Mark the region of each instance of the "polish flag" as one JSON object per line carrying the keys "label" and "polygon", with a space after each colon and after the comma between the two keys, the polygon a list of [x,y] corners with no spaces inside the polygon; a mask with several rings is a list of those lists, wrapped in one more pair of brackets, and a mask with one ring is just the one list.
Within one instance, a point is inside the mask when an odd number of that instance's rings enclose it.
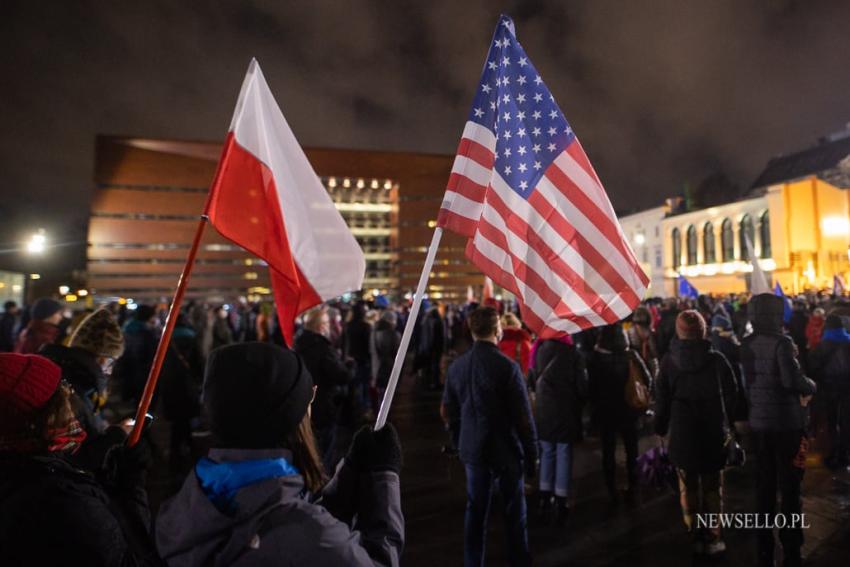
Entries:
{"label": "polish flag", "polygon": [[361,289],[365,270],[365,259],[361,249],[313,169],[285,119],[269,88],[256,60],[252,60],[244,80],[207,203],[206,213],[211,223],[222,235],[268,263],[279,320],[286,343],[292,346],[294,319],[309,308],[347,292]]}

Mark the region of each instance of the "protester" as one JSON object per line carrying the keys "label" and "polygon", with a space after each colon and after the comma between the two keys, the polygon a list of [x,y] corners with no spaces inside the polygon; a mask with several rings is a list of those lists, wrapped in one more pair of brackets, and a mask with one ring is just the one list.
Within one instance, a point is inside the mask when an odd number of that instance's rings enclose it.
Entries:
{"label": "protester", "polygon": [[584,359],[574,346],[570,335],[557,339],[551,339],[540,342],[535,349],[533,371],[536,397],[535,410],[535,420],[541,448],[539,479],[539,494],[540,514],[544,522],[548,522],[554,493],[555,523],[564,524],[570,511],[569,502],[571,484],[573,447],[583,438],[582,405],[587,396],[587,376]]}
{"label": "protester", "polygon": [[119,445],[110,450],[109,470],[99,471],[98,477],[69,464],[67,458],[79,448],[86,435],[76,418],[70,404],[71,393],[69,388],[61,384],[61,369],[46,358],[36,355],[0,354],[0,565],[155,565],[159,563],[147,530],[150,521],[146,495],[143,489],[146,460],[143,443],[131,450]]}
{"label": "protester", "polygon": [[223,306],[219,306],[214,313],[214,320],[212,324],[212,347],[213,349],[233,343],[233,333],[228,319],[229,315],[227,309]]}
{"label": "protester", "polygon": [[441,376],[440,365],[444,349],[445,334],[443,322],[439,312],[439,308],[435,306],[428,310],[422,320],[417,344],[419,365],[424,371],[425,382],[428,388],[434,390],[439,389]]}
{"label": "protester", "polygon": [[522,328],[522,324],[518,317],[512,312],[507,312],[502,316],[501,325],[502,323],[503,334],[498,346],[502,353],[519,364],[521,370],[524,376],[528,375],[528,371],[530,364],[531,338],[527,331]]}
{"label": "protester", "polygon": [[640,306],[634,310],[632,318],[632,324],[627,332],[627,336],[630,348],[636,352],[642,359],[650,371],[653,379],[657,376],[659,365],[659,357],[655,337],[651,329],[652,317],[648,308],[644,306]]}
{"label": "protester", "polygon": [[351,309],[351,319],[345,326],[343,332],[343,356],[353,359],[356,365],[355,370],[355,376],[353,386],[357,400],[364,408],[371,407],[371,402],[369,395],[369,385],[371,381],[372,371],[371,365],[372,361],[370,345],[372,336],[372,326],[365,320],[366,312],[366,303],[360,300]]}
{"label": "protester", "polygon": [[33,305],[31,311],[31,318],[25,329],[21,331],[14,351],[23,354],[30,354],[39,352],[43,345],[55,343],[61,334],[59,324],[62,320],[62,304],[50,298],[40,298]]}
{"label": "protester", "polygon": [[605,482],[612,505],[618,505],[620,497],[616,481],[616,465],[615,458],[617,436],[621,438],[626,454],[626,469],[628,482],[627,499],[631,505],[636,503],[638,487],[636,462],[637,458],[638,426],[638,418],[643,412],[627,404],[625,392],[633,355],[629,353],[626,335],[620,323],[602,327],[594,350],[588,362],[589,386],[589,396],[593,406],[592,413],[592,422],[599,427],[602,444],[602,457]]}
{"label": "protester", "polygon": [[734,332],[732,323],[725,312],[715,312],[711,320],[711,334],[710,339],[712,348],[724,356],[732,369],[734,376],[737,394],[734,403],[726,408],[729,413],[729,417],[735,422],[745,422],[748,418],[748,405],[742,369],[740,363],[740,342]]}
{"label": "protester", "polygon": [[316,395],[312,407],[312,425],[322,460],[327,470],[333,470],[337,457],[335,448],[337,427],[342,401],[346,396],[345,387],[349,385],[353,378],[352,369],[343,362],[329,340],[330,324],[327,308],[320,306],[305,313],[303,317],[303,330],[295,337],[294,349],[302,358],[316,385]]}
{"label": "protester", "polygon": [[153,307],[146,305],[139,305],[135,311],[132,318],[125,323],[123,330],[125,341],[125,352],[116,364],[115,375],[122,385],[122,396],[126,401],[137,402],[140,398],[149,374],[158,343],[158,336],[154,330],[156,313]]}
{"label": "protester", "polygon": [[657,352],[659,360],[662,358],[675,335],[675,324],[678,313],[677,302],[676,298],[667,298],[663,301],[660,315],[660,319],[656,331],[656,338]]}
{"label": "protester", "polygon": [[16,342],[16,337],[19,321],[19,309],[15,301],[6,301],[4,304],[4,310],[2,316],[0,316],[0,352],[10,352],[14,351]]}
{"label": "protester", "polygon": [[470,350],[456,359],[449,368],[440,412],[450,432],[466,470],[467,496],[464,537],[464,564],[468,567],[483,565],[488,516],[492,490],[495,485],[501,495],[504,508],[508,562],[512,566],[529,565],[531,561],[527,533],[527,515],[524,491],[524,471],[527,478],[535,477],[537,458],[536,434],[524,379],[517,363],[502,355],[497,346],[501,331],[498,313],[493,307],[481,307],[469,314],[469,326],[475,342]]}
{"label": "protester", "polygon": [[[808,444],[805,432],[806,420],[806,406],[817,389],[815,383],[804,375],[794,353],[794,341],[782,333],[784,300],[772,294],[767,293],[754,295],[747,306],[754,333],[742,340],[741,359],[749,390],[750,408],[750,425],[755,437],[758,470],[757,485],[757,513],[773,515],[776,510],[776,492],[778,488],[782,496],[781,512],[788,518],[802,512],[801,487]],[[785,567],[792,567],[801,563],[800,549],[803,542],[802,527],[795,525],[779,530],[779,537],[783,550]],[[758,538],[758,560],[760,565],[773,565],[775,544],[772,530],[761,529]]]}
{"label": "protester", "polygon": [[213,436],[213,450],[196,464],[177,495],[163,505],[156,523],[156,547],[170,566],[241,565],[398,566],[404,539],[398,475],[401,468],[401,445],[391,424],[376,432],[366,427],[358,432],[336,476],[324,487],[322,465],[311,434],[309,408],[314,385],[303,361],[294,352],[266,343],[247,343],[223,347],[210,354],[204,387],[204,401]]}
{"label": "protester", "polygon": [[660,436],[669,435],[669,456],[677,471],[682,512],[685,525],[692,537],[695,552],[715,555],[726,550],[719,526],[699,530],[696,520],[696,514],[721,514],[723,509],[722,494],[722,472],[726,459],[725,445],[727,434],[735,428],[732,418],[725,411],[735,405],[737,387],[732,369],[724,356],[711,348],[711,344],[706,338],[706,324],[699,312],[687,309],[678,315],[676,329],[677,334],[662,362],[656,392],[655,432]]}
{"label": "protester", "polygon": [[272,318],[273,306],[268,303],[261,303],[259,307],[259,312],[255,320],[256,332],[257,341],[266,342],[271,339],[272,325]]}
{"label": "protester", "polygon": [[823,460],[827,466],[834,469],[850,465],[850,334],[843,326],[841,318],[836,315],[829,315],[825,321],[825,327],[822,337],[817,345],[809,354],[809,369],[818,386],[819,392],[819,405],[825,409],[830,447],[830,454]]}
{"label": "protester", "polygon": [[821,336],[824,330],[826,316],[823,308],[818,307],[814,309],[806,327],[805,333],[807,342],[807,349],[810,351],[816,347],[821,340]]}
{"label": "protester", "polygon": [[401,335],[397,330],[397,313],[392,310],[385,310],[376,324],[373,337],[373,360],[372,365],[375,383],[378,392],[382,397],[391,374],[396,355],[401,343]]}

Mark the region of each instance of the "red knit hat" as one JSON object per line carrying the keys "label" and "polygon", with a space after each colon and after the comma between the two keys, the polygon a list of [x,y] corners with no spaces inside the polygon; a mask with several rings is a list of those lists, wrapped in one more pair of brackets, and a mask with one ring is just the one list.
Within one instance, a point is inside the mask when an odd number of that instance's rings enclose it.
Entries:
{"label": "red knit hat", "polygon": [[0,432],[19,426],[19,420],[28,416],[45,405],[57,389],[61,378],[61,368],[43,356],[11,353],[0,353]]}
{"label": "red knit hat", "polygon": [[698,311],[690,309],[682,312],[677,316],[676,323],[676,332],[678,339],[683,340],[704,339],[706,336],[706,321]]}

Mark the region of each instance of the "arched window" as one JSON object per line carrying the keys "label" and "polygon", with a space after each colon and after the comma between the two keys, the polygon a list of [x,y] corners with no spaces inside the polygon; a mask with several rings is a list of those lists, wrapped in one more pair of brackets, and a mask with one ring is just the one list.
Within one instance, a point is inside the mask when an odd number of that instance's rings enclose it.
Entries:
{"label": "arched window", "polygon": [[704,263],[710,264],[716,262],[715,239],[713,226],[711,222],[706,222],[703,228]]}
{"label": "arched window", "polygon": [[687,257],[687,261],[688,265],[696,265],[698,262],[698,255],[697,232],[694,225],[690,225],[687,230],[687,239],[686,243]]}
{"label": "arched window", "polygon": [[734,260],[734,235],[731,220],[727,218],[723,220],[721,228],[721,237],[722,259],[725,262],[729,262]]}
{"label": "arched window", "polygon": [[768,258],[772,257],[769,211],[766,210],[760,217],[759,230],[759,234],[761,245],[761,258]]}
{"label": "arched window", "polygon": [[681,265],[681,237],[680,232],[678,228],[674,228],[672,231],[672,254],[673,256],[672,261],[672,265],[674,270],[678,269]]}
{"label": "arched window", "polygon": [[741,219],[739,228],[740,230],[739,235],[740,257],[741,261],[749,261],[750,259],[746,243],[746,239],[748,236],[750,244],[753,244],[755,239],[755,231],[751,216],[746,213]]}

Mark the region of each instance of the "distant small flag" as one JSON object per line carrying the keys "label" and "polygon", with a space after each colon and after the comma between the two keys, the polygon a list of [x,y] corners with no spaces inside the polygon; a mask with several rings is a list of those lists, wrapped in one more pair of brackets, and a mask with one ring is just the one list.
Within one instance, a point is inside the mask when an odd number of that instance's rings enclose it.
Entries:
{"label": "distant small flag", "polygon": [[486,302],[488,299],[492,299],[494,296],[493,280],[488,276],[484,276],[484,282],[482,292],[482,303]]}
{"label": "distant small flag", "polygon": [[792,314],[792,309],[790,300],[785,295],[779,282],[776,282],[774,289],[774,294],[782,298],[783,300],[784,311],[783,312],[783,322],[787,324],[790,322]]}
{"label": "distant small flag", "polygon": [[471,285],[467,287],[467,304],[471,304],[475,302],[475,294],[473,289]]}
{"label": "distant small flag", "polygon": [[760,265],[748,233],[745,230],[743,233],[748,255],[752,265],[751,282],[750,288],[753,295],[766,293],[770,293],[770,288],[765,275]]}
{"label": "distant small flag", "polygon": [[846,285],[844,280],[842,276],[836,274],[833,278],[833,295],[840,296],[844,295],[846,291]]}
{"label": "distant small flag", "polygon": [[678,293],[679,297],[691,298],[692,299],[697,299],[699,295],[698,291],[684,276],[680,275],[678,278]]}

